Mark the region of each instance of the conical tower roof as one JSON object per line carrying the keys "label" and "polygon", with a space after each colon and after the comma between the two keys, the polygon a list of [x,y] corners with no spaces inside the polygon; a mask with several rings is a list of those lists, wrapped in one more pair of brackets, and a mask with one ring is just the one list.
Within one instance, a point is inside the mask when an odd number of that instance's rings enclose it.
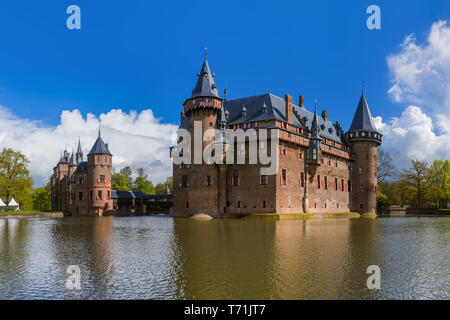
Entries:
{"label": "conical tower roof", "polygon": [[359,130],[378,132],[372,118],[367,102],[363,91],[356,111],[352,122],[349,131],[361,131]]}
{"label": "conical tower roof", "polygon": [[69,164],[70,166],[74,166],[76,165],[75,160],[75,154],[72,150],[72,154],[70,155],[70,159]]}
{"label": "conical tower roof", "polygon": [[220,98],[220,96],[214,81],[214,75],[211,71],[205,54],[205,59],[201,70],[198,76],[197,82],[193,91],[192,92],[192,97],[215,97]]}
{"label": "conical tower roof", "polygon": [[101,137],[100,131],[97,139],[89,153],[89,155],[92,154],[103,154],[112,155],[104,142]]}
{"label": "conical tower roof", "polygon": [[317,108],[317,104],[315,107],[315,111],[313,120],[311,126],[311,130],[312,134],[311,138],[316,139],[320,139],[320,127],[318,121]]}

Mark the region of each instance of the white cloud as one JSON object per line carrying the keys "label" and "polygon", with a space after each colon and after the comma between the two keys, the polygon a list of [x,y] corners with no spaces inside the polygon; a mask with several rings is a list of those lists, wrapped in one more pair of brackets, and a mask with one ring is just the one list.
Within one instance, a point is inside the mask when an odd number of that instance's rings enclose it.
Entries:
{"label": "white cloud", "polygon": [[387,57],[387,61],[390,73],[392,85],[388,92],[395,102],[408,105],[399,117],[393,118],[384,123],[380,116],[374,119],[378,129],[384,134],[383,147],[391,153],[399,168],[408,167],[412,159],[424,160],[430,162],[435,159],[450,159],[450,27],[446,21],[436,21],[431,27],[423,44],[418,43],[414,34],[408,35],[400,46],[400,51]]}
{"label": "white cloud", "polygon": [[402,112],[401,116],[397,118],[393,118],[384,124],[381,117],[375,117],[374,122],[379,131],[384,135],[382,147],[390,152],[398,168],[404,168],[409,166],[412,159],[431,162],[432,160],[441,159],[450,159],[450,131],[441,127],[441,134],[435,134],[436,129],[431,118],[424,113],[418,106],[409,106]]}
{"label": "white cloud", "polygon": [[176,125],[161,123],[161,119],[155,118],[151,109],[144,110],[139,113],[132,111],[126,113],[118,109],[114,109],[98,117],[90,113],[85,118],[78,110],[68,111],[62,111],[60,123],[57,127],[44,126],[41,122],[18,118],[6,108],[0,106],[0,146],[9,147],[22,152],[30,158],[30,170],[36,186],[40,186],[46,183],[64,148],[70,152],[76,148],[79,135],[81,140],[83,151],[86,156],[98,136],[98,120],[101,119],[101,126],[102,138],[109,144],[109,148],[113,156],[113,166],[119,169],[129,164],[133,169],[144,167],[154,183],[162,182],[167,177],[172,175],[172,163],[169,156],[169,148],[176,140]]}

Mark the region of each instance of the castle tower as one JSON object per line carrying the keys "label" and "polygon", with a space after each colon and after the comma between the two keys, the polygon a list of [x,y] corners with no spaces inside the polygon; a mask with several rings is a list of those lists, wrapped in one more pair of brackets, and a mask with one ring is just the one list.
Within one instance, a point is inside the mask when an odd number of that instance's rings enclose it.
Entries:
{"label": "castle tower", "polygon": [[352,211],[364,214],[375,214],[377,203],[377,152],[380,145],[382,136],[377,130],[375,126],[363,91],[355,114],[349,130],[345,135],[346,139],[350,144],[352,153],[354,157],[354,161],[351,176],[352,189],[350,206]]}
{"label": "castle tower", "polygon": [[113,202],[111,199],[111,182],[112,160],[112,155],[108,149],[107,145],[103,142],[99,129],[99,134],[97,139],[88,155],[88,173],[87,177],[88,181],[88,196],[89,206],[88,204],[89,215],[96,215],[101,216],[113,209]]}
{"label": "castle tower", "polygon": [[82,161],[83,163],[83,151],[82,153],[80,138],[79,138],[77,151],[76,156],[76,163],[77,165],[81,163]]}
{"label": "castle tower", "polygon": [[[187,166],[174,166],[174,215],[180,214],[184,216],[199,213],[206,213],[214,216],[218,216],[218,194],[217,190],[218,174],[217,166],[204,164],[195,164],[194,155],[198,158],[202,157],[204,149],[214,141],[214,133],[205,139],[203,139],[205,132],[209,129],[217,129],[219,124],[218,122],[221,112],[223,103],[214,81],[215,75],[210,69],[205,52],[205,57],[203,65],[200,71],[197,75],[197,81],[192,93],[191,97],[184,102],[184,112],[181,113],[181,121],[182,127],[189,130],[191,135],[191,165]],[[202,139],[202,149],[195,150],[195,146],[194,141],[197,137]],[[194,130],[195,122],[200,122],[202,126],[201,130]]]}

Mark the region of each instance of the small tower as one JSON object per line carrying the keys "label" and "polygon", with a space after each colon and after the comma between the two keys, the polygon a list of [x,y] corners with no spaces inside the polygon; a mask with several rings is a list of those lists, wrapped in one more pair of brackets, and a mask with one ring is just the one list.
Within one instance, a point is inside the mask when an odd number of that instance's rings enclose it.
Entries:
{"label": "small tower", "polygon": [[89,210],[89,215],[95,215],[100,216],[105,214],[113,208],[113,204],[111,198],[111,182],[112,160],[112,155],[108,149],[107,145],[102,141],[100,130],[99,131],[98,137],[91,150],[87,155],[88,159],[88,188]]}
{"label": "small tower", "polygon": [[351,176],[352,189],[351,206],[352,211],[358,212],[362,214],[376,214],[377,198],[377,151],[382,141],[382,136],[377,130],[374,124],[363,90],[358,106],[349,130],[345,135],[346,140],[348,141],[351,147],[352,154],[354,161]]}
{"label": "small tower", "polygon": [[311,126],[311,135],[306,157],[306,163],[311,166],[316,166],[320,165],[321,157],[322,155],[321,150],[321,146],[320,127],[318,121],[317,108],[316,104],[315,109],[314,117]]}
{"label": "small tower", "polygon": [[76,156],[76,163],[77,165],[81,163],[82,161],[83,163],[83,151],[82,153],[80,138],[79,138],[77,151]]}
{"label": "small tower", "polygon": [[72,154],[70,154],[69,169],[69,174],[72,175],[75,171],[77,167],[77,164],[75,162],[75,154],[73,150],[72,149]]}

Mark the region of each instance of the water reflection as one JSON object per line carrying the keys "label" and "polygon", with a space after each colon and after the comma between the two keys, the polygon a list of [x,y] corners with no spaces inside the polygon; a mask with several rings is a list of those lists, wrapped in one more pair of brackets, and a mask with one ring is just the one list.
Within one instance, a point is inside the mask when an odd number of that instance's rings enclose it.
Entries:
{"label": "water reflection", "polygon": [[[0,219],[0,299],[33,299],[37,298],[58,299],[354,299],[449,298],[449,243],[448,230],[450,218],[330,219],[323,220],[273,221],[226,220],[198,221],[160,217],[109,217],[87,218],[78,217],[59,219]],[[367,267],[372,264],[379,265],[382,273],[382,289],[377,291],[366,289]],[[81,290],[69,290],[64,286],[68,275],[65,271],[69,265],[78,265],[81,270]]]}

